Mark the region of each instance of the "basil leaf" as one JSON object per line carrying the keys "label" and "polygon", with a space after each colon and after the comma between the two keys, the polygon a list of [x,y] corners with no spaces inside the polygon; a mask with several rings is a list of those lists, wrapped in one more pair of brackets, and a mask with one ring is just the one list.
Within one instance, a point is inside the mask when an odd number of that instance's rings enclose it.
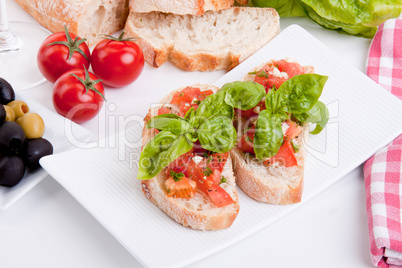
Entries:
{"label": "basil leaf", "polygon": [[237,134],[235,129],[231,123],[231,119],[224,117],[217,117],[202,123],[197,131],[199,141],[201,145],[204,149],[209,150],[214,152],[223,153],[228,151],[235,145],[236,141]]}
{"label": "basil leaf", "polygon": [[168,131],[162,131],[151,140],[145,147],[141,153],[139,164],[139,168],[137,176],[137,179],[145,180],[150,179],[156,176],[169,164],[181,155],[186,153],[193,148],[193,143],[188,141],[184,136],[178,136]]}
{"label": "basil leaf", "polygon": [[[328,78],[329,77],[316,74],[301,74],[290,79],[286,81],[282,84],[278,90],[273,93],[272,101],[276,100],[280,100],[280,103],[276,106],[281,108],[283,111],[288,112],[295,114],[305,113],[309,111],[317,102],[322,93],[323,88]],[[272,105],[270,102],[266,103]],[[270,109],[274,110],[275,107]]]}
{"label": "basil leaf", "polygon": [[311,134],[315,135],[320,133],[325,127],[328,121],[329,117],[329,113],[328,109],[325,104],[320,101],[318,101],[307,113],[299,114],[294,114],[295,118],[302,123],[316,123],[316,126],[314,130],[310,132]]}
{"label": "basil leaf", "polygon": [[247,110],[251,109],[257,105],[265,95],[266,93],[264,86],[254,82],[250,81],[234,81],[236,82],[227,83],[222,86],[221,90],[226,93],[225,98],[225,102],[229,105],[236,108],[243,110]]}
{"label": "basil leaf", "polygon": [[278,113],[280,112],[287,111],[286,107],[287,103],[286,95],[274,90],[271,90],[266,96],[265,103],[266,109],[272,114]]}
{"label": "basil leaf", "polygon": [[169,131],[177,135],[182,135],[186,133],[194,133],[195,131],[191,124],[182,118],[176,115],[170,114],[163,114],[153,118],[148,122],[147,127],[148,128],[155,128],[159,130],[165,131]]}
{"label": "basil leaf", "polygon": [[274,114],[270,114],[269,110],[264,110],[259,113],[256,125],[254,140],[254,151],[257,159],[261,160],[265,158],[268,158],[273,156],[277,153],[283,142],[283,134],[280,117]]}
{"label": "basil leaf", "polygon": [[200,125],[205,121],[210,119],[214,117],[221,117],[223,116],[228,118],[233,119],[234,112],[232,107],[225,102],[225,92],[220,90],[216,93],[209,96],[203,100],[195,112],[196,117],[194,121],[193,125],[196,129]]}

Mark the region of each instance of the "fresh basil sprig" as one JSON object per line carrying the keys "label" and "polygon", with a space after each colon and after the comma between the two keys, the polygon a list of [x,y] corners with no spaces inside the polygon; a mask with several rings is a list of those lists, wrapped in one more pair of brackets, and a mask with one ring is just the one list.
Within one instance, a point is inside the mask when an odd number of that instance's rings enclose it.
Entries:
{"label": "fresh basil sprig", "polygon": [[328,110],[323,102],[318,101],[328,77],[316,74],[302,74],[285,81],[277,90],[273,89],[266,96],[263,86],[264,94],[256,83],[248,81],[228,83],[223,86],[221,90],[225,92],[225,100],[227,104],[239,109],[246,110],[250,109],[256,106],[265,95],[265,103],[266,109],[260,112],[257,120],[254,138],[254,151],[257,159],[269,158],[275,155],[278,151],[283,142],[283,135],[281,123],[293,116],[301,123],[316,123],[316,128],[310,133],[315,134],[320,133],[327,123],[329,115]]}
{"label": "fresh basil sprig", "polygon": [[188,152],[193,148],[193,143],[187,139],[184,135],[179,136],[169,131],[162,131],[153,138],[145,147],[141,153],[139,164],[139,170],[137,175],[137,179],[143,180],[150,179],[154,177],[160,173],[163,169],[165,167],[179,156]]}
{"label": "fresh basil sprig", "polygon": [[191,124],[189,122],[182,118],[174,114],[163,114],[153,118],[148,122],[147,127],[148,129],[153,128],[164,131],[165,130],[169,131],[179,136],[179,135],[183,135],[187,133],[194,133],[195,131]]}
{"label": "fresh basil sprig", "polygon": [[201,124],[198,130],[197,130],[199,142],[204,149],[220,153],[228,152],[235,144],[236,140],[236,131],[231,123],[231,119],[227,117],[215,117],[214,119],[208,120]]}
{"label": "fresh basil sprig", "polygon": [[287,112],[293,114],[299,114],[308,112],[316,103],[321,95],[324,86],[328,78],[329,77],[316,74],[301,74],[286,81],[280,86],[278,90],[269,92],[266,98],[266,106],[272,113],[281,112]]}
{"label": "fresh basil sprig", "polygon": [[217,93],[210,95],[203,100],[195,112],[194,127],[198,127],[200,125],[205,121],[213,118],[214,117],[227,117],[233,119],[234,114],[233,107],[225,102],[225,92],[220,90]]}
{"label": "fresh basil sprig", "polygon": [[283,142],[283,133],[281,124],[281,120],[280,116],[271,113],[267,110],[262,110],[259,114],[256,124],[254,139],[254,151],[257,159],[262,159],[271,157],[276,155]]}
{"label": "fresh basil sprig", "polygon": [[197,110],[190,108],[183,118],[173,114],[162,114],[151,119],[146,126],[148,128],[156,128],[161,132],[154,137],[144,148],[141,154],[139,164],[139,170],[137,178],[144,180],[153,178],[157,175],[169,164],[181,155],[186,153],[192,149],[195,142],[199,140],[202,147],[207,150],[221,153],[229,151],[235,144],[237,135],[235,129],[231,123],[233,116],[233,107],[227,104],[224,99],[225,95],[222,91],[209,96],[201,102]]}
{"label": "fresh basil sprig", "polygon": [[238,81],[234,81],[236,82],[227,83],[222,86],[221,91],[225,91],[225,102],[229,105],[236,108],[243,110],[248,110],[256,106],[266,94],[265,87],[257,83],[250,81],[243,81],[245,82]]}
{"label": "fresh basil sprig", "polygon": [[325,127],[328,121],[329,117],[329,113],[328,109],[325,104],[320,101],[318,101],[313,107],[313,108],[306,113],[300,114],[295,114],[293,115],[298,121],[303,122],[316,124],[316,126],[314,130],[310,132],[311,134],[315,135],[320,133]]}

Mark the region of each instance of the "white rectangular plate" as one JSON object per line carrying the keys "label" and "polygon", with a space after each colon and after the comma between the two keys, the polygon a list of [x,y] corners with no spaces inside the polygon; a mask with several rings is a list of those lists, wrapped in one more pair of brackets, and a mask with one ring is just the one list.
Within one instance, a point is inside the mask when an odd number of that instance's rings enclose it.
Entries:
{"label": "white rectangular plate", "polygon": [[[82,127],[68,120],[38,103],[27,98],[22,95],[17,93],[16,95],[16,99],[25,101],[29,107],[31,112],[39,114],[43,119],[45,123],[45,132],[43,137],[51,142],[55,153],[63,152],[74,147],[69,143],[64,130],[66,125],[72,127],[70,134],[74,135],[74,139],[82,141],[87,141],[93,136],[90,132]],[[19,184],[11,188],[0,186],[0,210],[4,210],[8,208],[12,205],[28,192],[49,174],[43,169],[39,168],[33,171],[26,172],[24,177]]]}
{"label": "white rectangular plate", "polygon": [[228,229],[220,231],[204,232],[183,227],[172,220],[144,197],[141,191],[140,182],[136,180],[137,164],[141,133],[141,127],[136,127],[109,139],[102,148],[75,150],[43,158],[41,162],[44,168],[61,184],[108,230],[122,243],[127,250],[146,266],[157,267],[174,267],[187,265],[239,241],[267,226],[308,201],[361,164],[380,148],[388,143],[402,132],[402,102],[381,88],[361,72],[338,60],[337,56],[299,26],[290,26],[263,48],[214,84],[220,86],[227,82],[241,79],[251,69],[271,59],[293,58],[303,65],[311,65],[315,67],[316,73],[330,76],[321,99],[330,109],[330,120],[326,129],[320,135],[311,137],[307,149],[308,153],[305,172],[305,189],[301,204],[285,206],[277,206],[257,202],[249,198],[239,190],[240,212],[233,225]]}

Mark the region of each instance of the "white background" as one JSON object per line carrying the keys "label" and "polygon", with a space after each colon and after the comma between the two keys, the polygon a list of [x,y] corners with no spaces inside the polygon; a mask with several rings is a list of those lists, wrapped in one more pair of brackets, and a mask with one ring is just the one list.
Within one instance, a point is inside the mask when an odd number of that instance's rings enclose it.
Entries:
{"label": "white background", "polygon": [[[368,232],[362,167],[359,167],[339,182],[287,216],[254,235],[237,244],[195,263],[190,267],[220,267],[224,266],[239,267],[372,267],[369,251]],[[48,177],[8,210],[0,213],[0,267],[141,267],[140,263],[134,258],[66,191],[50,177]],[[150,103],[156,102],[169,91],[179,87],[196,83],[212,83],[223,75],[224,71],[201,73],[189,73],[181,71],[167,63],[157,70],[147,64],[140,79],[128,87],[119,89],[107,89],[106,96],[109,105],[115,105],[117,109],[109,114],[119,116],[136,114],[144,116]],[[347,65],[352,65],[365,73],[366,57],[370,43],[368,39],[348,36],[324,29],[305,18],[285,18],[280,20],[282,30],[292,24],[299,24],[341,57]],[[52,84],[47,82],[37,88],[31,89],[23,93],[53,110],[51,99]],[[7,0],[10,20],[21,20],[35,23],[32,17],[26,13],[13,1]],[[95,133],[97,138],[103,138],[109,129],[97,118],[82,125]],[[159,258],[156,251],[155,258]]]}

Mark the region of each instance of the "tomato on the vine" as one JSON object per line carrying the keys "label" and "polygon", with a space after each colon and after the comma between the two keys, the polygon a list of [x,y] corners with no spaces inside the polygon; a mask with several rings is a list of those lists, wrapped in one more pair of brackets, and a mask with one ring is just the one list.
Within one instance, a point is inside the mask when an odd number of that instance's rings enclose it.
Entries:
{"label": "tomato on the vine", "polygon": [[79,69],[74,69],[63,74],[55,83],[53,89],[53,104],[57,112],[63,116],[77,123],[81,123],[90,120],[98,114],[104,102],[104,89],[100,79],[99,79],[93,74],[88,72],[86,68],[85,70]]}
{"label": "tomato on the vine", "polygon": [[122,87],[130,84],[136,80],[142,72],[144,65],[144,58],[142,50],[135,42],[131,41],[133,38],[123,38],[124,32],[117,38],[110,36],[105,36],[105,39],[99,42],[95,47],[92,52],[91,62],[94,73],[100,78],[105,85],[112,87]]}
{"label": "tomato on the vine", "polygon": [[82,39],[74,34],[68,32],[67,27],[65,27],[65,32],[58,32],[51,35],[44,40],[39,49],[37,56],[37,63],[40,71],[47,80],[53,83],[63,74],[68,71],[74,69],[83,69],[84,67],[88,69],[90,65],[90,51],[86,43],[85,44],[86,38]]}

